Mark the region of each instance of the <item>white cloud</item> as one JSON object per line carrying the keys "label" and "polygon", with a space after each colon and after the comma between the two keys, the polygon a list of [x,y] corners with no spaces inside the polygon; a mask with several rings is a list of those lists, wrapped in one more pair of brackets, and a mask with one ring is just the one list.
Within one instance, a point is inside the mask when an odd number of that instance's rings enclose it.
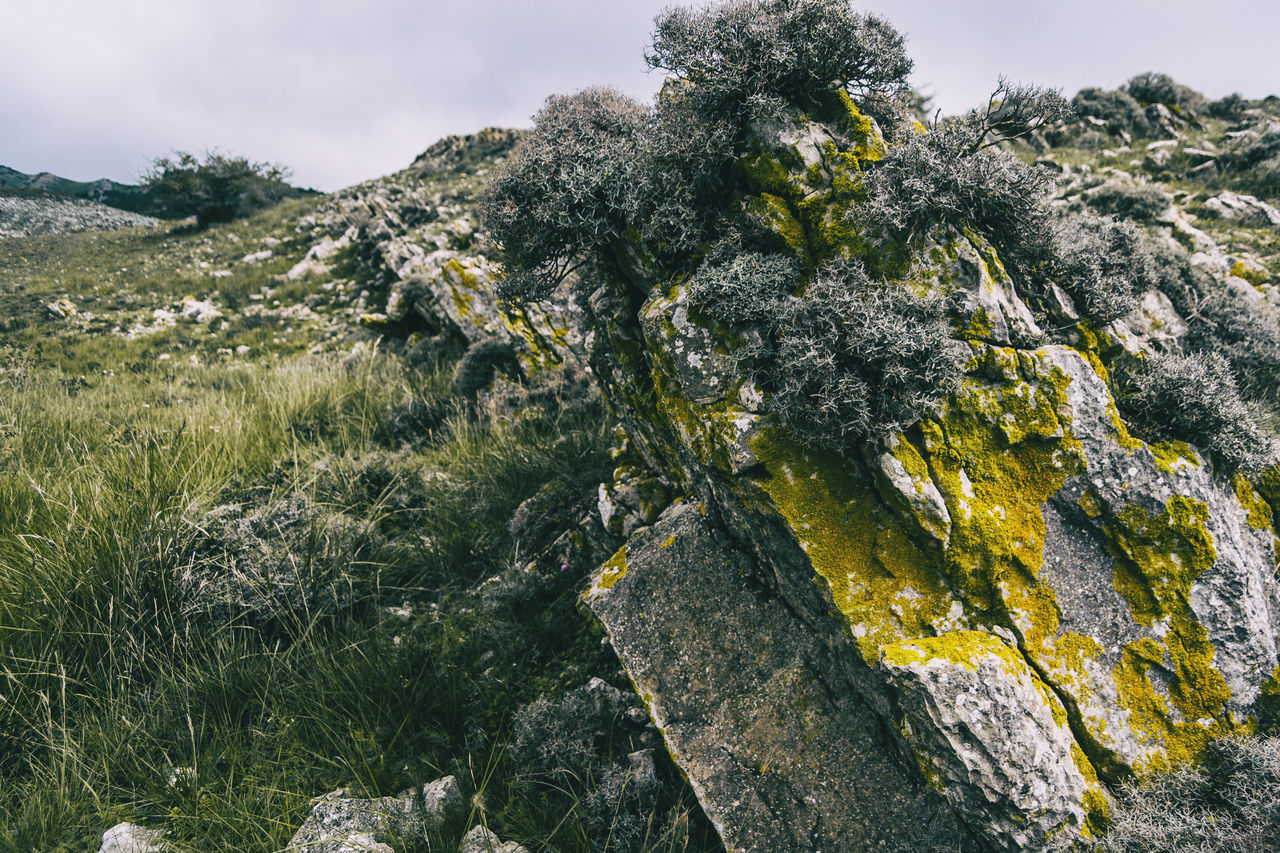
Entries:
{"label": "white cloud", "polygon": [[[112,0],[20,0],[5,9],[6,46],[0,54],[0,163],[26,171],[47,170],[82,180],[104,176],[133,181],[150,158],[175,149],[202,151],[212,147],[293,166],[296,182],[329,190],[402,167],[436,138],[493,124],[525,125],[547,95],[597,84],[613,84],[636,97],[648,98],[661,79],[644,73],[642,55],[653,16],[666,0],[639,0],[618,4],[570,0],[533,4],[496,0],[372,0],[359,4],[329,0]],[[1142,70],[1162,70],[1214,97],[1238,89],[1253,97],[1280,91],[1280,67],[1270,59],[1268,39],[1280,30],[1280,15],[1269,3],[1223,0],[1210,14],[1205,7],[1137,0],[1036,3],[988,0],[960,4],[914,0],[879,0],[858,7],[879,11],[909,34],[909,50],[917,62],[916,83],[928,85],[947,112],[977,104],[999,75],[1065,88],[1068,94],[1085,85],[1115,86]]]}

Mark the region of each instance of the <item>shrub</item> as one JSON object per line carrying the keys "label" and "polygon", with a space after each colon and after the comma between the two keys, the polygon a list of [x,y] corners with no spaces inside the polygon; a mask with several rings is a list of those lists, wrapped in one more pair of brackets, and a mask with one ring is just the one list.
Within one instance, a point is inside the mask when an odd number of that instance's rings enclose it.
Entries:
{"label": "shrub", "polygon": [[515,351],[508,342],[498,339],[483,339],[470,345],[456,366],[454,376],[454,385],[456,393],[461,397],[472,398],[480,391],[492,383],[497,372],[501,372],[510,377],[518,378],[522,375]]}
{"label": "shrub", "polygon": [[1142,107],[1133,96],[1124,91],[1093,88],[1086,88],[1079,91],[1071,103],[1080,117],[1093,117],[1105,122],[1109,131],[1114,134],[1126,133],[1139,138],[1147,137],[1152,130]]}
{"label": "shrub", "polygon": [[799,281],[799,269],[794,261],[780,255],[766,255],[755,252],[744,252],[726,260],[708,258],[689,283],[690,298],[716,320],[732,325],[776,321],[781,312],[786,297]]}
{"label": "shrub", "polygon": [[1089,317],[1105,322],[1120,318],[1136,307],[1140,297],[1157,280],[1152,260],[1145,248],[1142,233],[1132,224],[1091,216],[1071,216],[1059,225],[1055,238],[1055,257],[1052,262],[1052,273],[1065,290],[1073,296],[1079,308]]}
{"label": "shrub", "polygon": [[609,244],[621,237],[634,213],[633,170],[640,151],[640,135],[649,118],[649,110],[613,89],[591,88],[570,96],[551,96],[535,118],[535,128],[516,145],[505,170],[487,189],[481,201],[481,217],[502,246],[507,272],[500,284],[500,295],[513,301],[545,299],[568,275],[603,252]]}
{"label": "shrub", "polygon": [[1131,184],[1119,182],[1110,182],[1085,195],[1085,200],[1089,206],[1100,213],[1113,215],[1126,219],[1150,222],[1168,209],[1171,203],[1169,198],[1159,187],[1148,184]]}
{"label": "shrub", "polygon": [[1218,100],[1210,102],[1206,108],[1206,112],[1212,117],[1231,122],[1237,121],[1242,118],[1244,113],[1249,107],[1249,102],[1238,92],[1226,96]]}
{"label": "shrub", "polygon": [[1162,103],[1167,106],[1184,110],[1194,110],[1203,106],[1205,102],[1204,96],[1192,89],[1176,82],[1167,74],[1152,72],[1145,72],[1131,78],[1122,89],[1142,104]]}
{"label": "shrub", "polygon": [[628,228],[633,226],[650,254],[671,265],[689,261],[713,235],[723,213],[736,149],[755,118],[777,115],[785,106],[830,109],[841,93],[886,99],[906,98],[909,63],[901,35],[879,17],[851,12],[845,0],[733,0],[701,10],[670,9],[656,19],[653,45],[645,57],[651,67],[673,73],[651,111],[608,89],[591,89],[570,97],[553,97],[535,118],[535,128],[514,150],[506,170],[489,188],[481,210],[486,226],[502,246],[507,267],[500,293],[512,301],[543,299],[571,273],[585,265],[617,263],[616,250]]}
{"label": "shrub", "polygon": [[1153,853],[1157,851],[1209,853],[1229,853],[1280,849],[1280,737],[1230,738],[1212,743],[1203,768],[1185,767],[1155,778],[1143,785],[1126,787],[1113,812],[1113,827],[1101,844],[1105,853]]}
{"label": "shrub", "polygon": [[846,450],[861,441],[899,431],[934,411],[941,398],[959,382],[964,362],[948,347],[949,329],[946,300],[936,293],[922,297],[903,285],[874,282],[858,261],[836,261],[819,272],[779,325],[776,361],[765,373],[775,391],[774,403],[781,418],[807,443],[820,448]]}
{"label": "shrub", "polygon": [[199,227],[203,228],[215,222],[229,222],[268,207],[297,192],[285,182],[290,172],[281,165],[252,162],[245,157],[208,153],[202,161],[188,152],[175,152],[173,157],[158,157],[141,180],[150,201],[158,215],[176,217],[195,216]]}
{"label": "shrub", "polygon": [[906,78],[913,67],[905,52],[903,37],[889,23],[877,16],[853,12],[844,0],[732,0],[700,10],[674,8],[664,11],[656,20],[652,46],[645,56],[651,68],[666,70],[691,83],[703,114],[737,115],[751,101],[778,99],[803,109],[816,105],[822,93],[843,90],[863,96],[872,93],[891,95],[908,93]]}
{"label": "shrub", "polygon": [[1270,405],[1276,404],[1280,385],[1280,327],[1274,311],[1257,309],[1251,302],[1208,273],[1192,264],[1185,252],[1173,246],[1156,242],[1150,246],[1156,272],[1155,283],[1189,324],[1185,344],[1191,351],[1216,353],[1228,359],[1239,390],[1248,398]]}
{"label": "shrub", "polygon": [[1242,469],[1247,473],[1258,473],[1278,460],[1276,441],[1259,429],[1241,397],[1227,359],[1213,351],[1187,355],[1171,354],[1136,360],[1116,375],[1120,388],[1117,405],[1126,420],[1147,438],[1187,440],[1211,454],[1227,472]]}

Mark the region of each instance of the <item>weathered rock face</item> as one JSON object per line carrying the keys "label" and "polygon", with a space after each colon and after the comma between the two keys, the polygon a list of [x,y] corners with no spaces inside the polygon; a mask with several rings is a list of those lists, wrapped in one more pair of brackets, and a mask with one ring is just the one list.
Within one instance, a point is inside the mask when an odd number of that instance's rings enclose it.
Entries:
{"label": "weathered rock face", "polygon": [[362,321],[371,327],[418,331],[439,345],[463,348],[475,342],[494,338],[511,341],[529,368],[547,367],[572,359],[581,342],[575,308],[566,300],[501,310],[492,284],[498,265],[488,257],[493,246],[476,221],[475,204],[489,169],[500,166],[502,158],[519,138],[521,132],[491,128],[469,136],[445,138],[424,152],[409,169],[337,192],[316,215],[313,225],[318,241],[289,273],[290,279],[325,273],[344,256],[370,269],[378,292],[369,294]]}
{"label": "weathered rock face", "polygon": [[817,633],[790,613],[787,601],[759,583],[759,567],[730,541],[717,534],[705,506],[678,502],[599,570],[585,599],[610,632],[615,647],[672,752],[730,851],[886,849],[934,838],[960,839],[965,834],[917,772],[886,751],[879,715],[860,695],[852,657],[839,653],[843,638]]}
{"label": "weathered rock face", "polygon": [[[966,377],[937,414],[857,457],[802,447],[769,413],[767,396],[738,367],[751,330],[725,329],[690,304],[688,281],[658,281],[642,262],[620,265],[587,299],[594,372],[646,463],[705,507],[672,510],[605,566],[588,596],[706,809],[732,849],[876,849],[900,820],[937,820],[936,798],[911,793],[880,807],[873,821],[817,780],[895,779],[895,791],[935,791],[990,849],[1028,850],[1086,849],[1107,820],[1106,785],[1195,758],[1211,737],[1249,730],[1276,679],[1280,602],[1271,511],[1245,478],[1224,476],[1188,444],[1148,444],[1131,435],[1117,413],[1102,355],[1147,346],[1140,323],[1100,331],[1079,320],[1066,294],[1054,293],[1043,330],[988,245],[977,235],[940,232],[908,277],[914,285],[948,291],[955,302],[953,341],[967,356]],[[813,179],[825,167],[814,132],[783,136],[755,196],[744,199],[800,257],[818,255],[858,236],[840,232],[841,196]],[[869,138],[841,162],[875,159],[879,143]],[[1170,319],[1149,325],[1178,333]]]}

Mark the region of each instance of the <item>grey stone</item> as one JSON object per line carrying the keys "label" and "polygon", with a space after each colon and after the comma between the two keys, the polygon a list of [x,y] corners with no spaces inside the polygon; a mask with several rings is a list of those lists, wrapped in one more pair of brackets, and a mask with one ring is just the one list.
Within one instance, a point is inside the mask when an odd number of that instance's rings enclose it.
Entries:
{"label": "grey stone", "polygon": [[464,836],[458,853],[528,853],[523,846],[513,842],[502,842],[498,836],[484,826],[475,826]]}
{"label": "grey stone", "polygon": [[1280,227],[1280,210],[1254,196],[1225,191],[1205,201],[1204,205],[1207,215],[1226,220],[1235,220],[1247,225]]}
{"label": "grey stone", "polygon": [[1082,850],[1093,847],[1085,839],[1086,815],[1082,804],[1087,792],[1102,795],[1084,776],[1072,753],[1075,741],[1066,721],[1065,709],[1031,670],[1020,652],[992,634],[959,630],[934,637],[894,644],[881,649],[881,666],[898,695],[907,737],[917,756],[926,764],[934,784],[996,848],[1016,853],[1027,850],[1048,851]]}
{"label": "grey stone", "polygon": [[368,845],[381,845],[393,838],[425,840],[429,834],[462,817],[465,812],[465,803],[455,778],[450,776],[416,789],[410,789],[395,796],[372,799],[350,797],[345,789],[339,789],[314,800],[311,813],[289,842],[288,850],[303,853],[344,853],[350,850],[370,849]]}
{"label": "grey stone", "polygon": [[164,832],[157,830],[151,830],[132,823],[124,822],[111,827],[103,835],[99,853],[159,853],[163,850],[162,839]]}

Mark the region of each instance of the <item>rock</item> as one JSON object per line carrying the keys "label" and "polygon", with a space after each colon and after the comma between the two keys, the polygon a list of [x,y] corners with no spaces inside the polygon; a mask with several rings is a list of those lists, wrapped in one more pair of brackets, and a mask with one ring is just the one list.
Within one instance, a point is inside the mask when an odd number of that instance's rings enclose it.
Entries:
{"label": "rock", "polygon": [[188,296],[183,299],[180,312],[181,317],[201,324],[205,324],[224,315],[211,301],[197,300],[193,297]]}
{"label": "rock", "polygon": [[47,304],[46,305],[46,314],[51,319],[68,319],[75,316],[78,312],[76,305],[69,299],[64,297]]}
{"label": "rock", "polygon": [[111,827],[103,835],[99,853],[160,853],[163,848],[162,841],[163,831],[147,829],[135,824],[124,822]]}
{"label": "rock", "polygon": [[463,839],[458,853],[527,853],[524,847],[513,842],[503,842],[492,832],[485,827],[479,825],[472,828]]}
{"label": "rock", "polygon": [[1182,129],[1186,127],[1186,122],[1174,114],[1165,104],[1159,103],[1149,104],[1145,111],[1146,118],[1151,127],[1152,137],[1168,140],[1175,140],[1182,137]]}
{"label": "rock", "polygon": [[[585,597],[728,849],[873,851],[908,840],[905,829],[934,821],[962,843],[973,833],[984,847],[1029,852],[1082,846],[1107,824],[1107,802],[1100,789],[1198,759],[1212,738],[1248,730],[1251,719],[1272,711],[1269,681],[1277,670],[1280,609],[1271,511],[1246,478],[1219,471],[1190,444],[1141,441],[1124,426],[1108,381],[1107,360],[1175,346],[1187,325],[1162,295],[1148,293],[1139,311],[1105,328],[1081,329],[1071,299],[1053,289],[1033,313],[982,236],[937,230],[903,285],[947,289],[955,307],[953,341],[967,364],[958,388],[908,430],[860,451],[841,454],[807,447],[771,412],[768,383],[749,388],[736,361],[752,344],[686,309],[680,283],[635,262],[600,280],[585,301],[591,367],[643,464],[685,494],[599,568]],[[1233,263],[1214,241],[1173,206],[1160,219],[1173,239],[1230,273]],[[824,198],[802,151],[783,152],[769,194],[785,179],[811,207]],[[969,637],[971,669],[928,651],[938,637]],[[1009,734],[967,715],[961,696],[982,697]],[[770,224],[780,246],[830,238],[823,230],[796,236],[781,219]],[[894,669],[909,646],[922,656]],[[797,146],[816,134],[791,133]]]}
{"label": "rock", "polygon": [[1221,219],[1238,221],[1242,224],[1265,227],[1269,226],[1280,227],[1280,210],[1252,196],[1225,191],[1205,201],[1204,206],[1207,215]]}
{"label": "rock", "polygon": [[905,736],[939,789],[997,849],[1059,851],[1089,849],[1086,799],[1106,803],[1095,773],[1073,739],[1065,709],[1018,652],[992,633],[957,631],[883,647],[879,664],[897,693]]}
{"label": "rock", "polygon": [[868,850],[911,841],[917,828],[939,820],[957,838],[964,836],[912,767],[899,764],[867,700],[858,696],[855,679],[841,668],[828,643],[839,645],[838,629],[825,636],[803,621],[775,594],[753,582],[748,558],[713,533],[699,506],[688,503],[674,505],[598,571],[584,600],[603,623],[649,712],[729,850],[840,850],[854,837]]}
{"label": "rock", "polygon": [[242,263],[256,263],[270,258],[274,255],[271,249],[265,249],[260,251],[245,255],[242,259]]}
{"label": "rock", "polygon": [[292,838],[287,849],[301,853],[343,853],[360,850],[390,850],[384,843],[393,838],[426,840],[428,835],[462,818],[467,808],[455,777],[449,776],[418,789],[411,789],[392,797],[365,799],[349,797],[343,788],[313,800],[312,812]]}
{"label": "rock", "polygon": [[25,198],[0,195],[0,239],[19,237],[120,229],[159,224],[157,219],[117,209],[85,199]]}
{"label": "rock", "polygon": [[333,240],[326,237],[310,248],[302,260],[297,263],[287,272],[286,277],[290,280],[295,280],[307,274],[322,275],[330,271],[330,267],[325,261],[350,244],[350,237],[344,233],[339,239]]}

